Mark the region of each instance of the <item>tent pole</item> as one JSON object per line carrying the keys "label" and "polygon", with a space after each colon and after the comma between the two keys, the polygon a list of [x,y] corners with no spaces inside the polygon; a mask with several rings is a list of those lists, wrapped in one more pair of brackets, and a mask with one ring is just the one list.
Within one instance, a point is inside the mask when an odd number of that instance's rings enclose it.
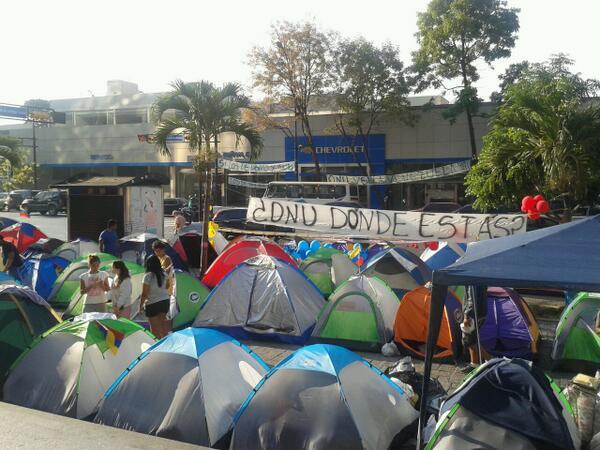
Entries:
{"label": "tent pole", "polygon": [[477,306],[481,287],[470,286],[470,288],[473,300],[473,309],[474,313],[475,327],[477,343],[477,347],[479,362],[479,364],[482,364],[482,354],[481,349],[479,329],[478,316],[478,310]]}
{"label": "tent pole", "polygon": [[433,351],[438,338],[444,307],[448,286],[434,283],[431,292],[431,300],[429,313],[428,328],[425,357],[424,376],[420,400],[419,422],[417,440],[417,450],[420,450],[423,446],[423,438],[422,434],[426,418],[427,395],[432,366]]}

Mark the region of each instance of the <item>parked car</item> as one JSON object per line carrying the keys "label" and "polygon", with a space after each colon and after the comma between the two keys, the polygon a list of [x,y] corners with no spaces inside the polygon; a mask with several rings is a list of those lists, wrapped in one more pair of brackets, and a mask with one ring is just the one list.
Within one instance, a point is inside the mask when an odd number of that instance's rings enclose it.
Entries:
{"label": "parked car", "polygon": [[294,230],[290,228],[279,227],[270,225],[264,225],[246,221],[247,208],[243,207],[233,207],[231,208],[223,208],[218,210],[215,214],[212,220],[220,227],[237,229],[241,230],[258,231],[281,232],[293,232]]}
{"label": "parked car", "polygon": [[[485,213],[477,209],[471,204],[468,204],[461,207],[453,212],[462,214]],[[515,211],[511,211],[511,209],[507,207],[500,207],[498,208],[494,208],[490,209],[485,212],[487,214],[518,214],[521,212]]]}
{"label": "parked car", "polygon": [[457,203],[451,202],[432,202],[427,204],[421,208],[414,210],[415,211],[423,212],[440,213],[450,213],[455,211],[461,207],[461,205]]}
{"label": "parked car", "polygon": [[10,192],[1,192],[0,195],[0,210],[4,211],[4,207],[8,199],[9,193]]}
{"label": "parked car", "polygon": [[32,198],[25,199],[20,206],[21,210],[27,213],[39,212],[42,215],[47,214],[51,216],[55,216],[60,212],[67,212],[67,191],[51,190],[47,191],[42,191],[38,193]]}
{"label": "parked car", "polygon": [[172,215],[173,211],[182,209],[188,205],[188,201],[184,198],[164,198],[163,203],[164,215]]}
{"label": "parked car", "polygon": [[9,211],[19,209],[22,202],[26,199],[33,198],[35,194],[40,191],[26,190],[12,190],[8,195],[3,207],[4,211]]}

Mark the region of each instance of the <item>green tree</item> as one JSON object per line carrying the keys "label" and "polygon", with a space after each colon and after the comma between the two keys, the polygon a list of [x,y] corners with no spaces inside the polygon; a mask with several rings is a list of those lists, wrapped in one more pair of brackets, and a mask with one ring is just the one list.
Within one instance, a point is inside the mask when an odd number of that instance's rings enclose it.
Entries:
{"label": "green tree", "polygon": [[22,144],[20,139],[10,136],[6,136],[0,135],[0,158],[4,158],[5,160],[9,161],[12,166],[17,167],[21,165],[22,158],[21,151],[21,146]]}
{"label": "green tree", "polygon": [[[239,84],[229,83],[217,88],[213,83],[205,81],[186,83],[178,79],[171,85],[174,90],[158,98],[153,107],[153,114],[156,126],[153,136],[157,147],[161,153],[169,155],[168,138],[173,134],[183,134],[188,140],[190,149],[198,153],[198,167],[204,170],[204,201],[200,208],[203,212],[203,233],[202,272],[206,270],[208,234],[208,215],[210,198],[212,191],[211,167],[218,152],[218,138],[220,134],[228,132],[235,133],[237,137],[246,139],[250,143],[252,159],[257,157],[263,145],[261,135],[251,126],[241,119],[242,110],[250,107],[250,99],[244,95]],[[198,196],[199,201],[203,196]]]}
{"label": "green tree", "polygon": [[270,45],[266,48],[254,47],[249,54],[249,61],[255,86],[264,92],[268,98],[287,108],[289,113],[300,120],[301,130],[307,141],[307,150],[311,153],[318,178],[321,172],[314,144],[310,118],[310,107],[318,97],[330,91],[333,79],[332,70],[332,46],[336,36],[330,32],[319,30],[313,22],[296,23],[284,21],[272,26]]}
{"label": "green tree", "polygon": [[[418,30],[416,37],[420,48],[413,54],[414,67],[419,81],[418,91],[431,86],[452,91],[457,95],[457,101],[444,115],[453,122],[459,114],[466,113],[472,157],[476,159],[477,153],[473,122],[473,117],[477,112],[480,101],[474,83],[480,78],[476,64],[482,61],[490,65],[498,59],[510,56],[519,29],[518,8],[508,8],[506,0],[431,0],[426,11],[418,15]],[[459,84],[453,86],[445,86],[444,80],[454,81]]]}
{"label": "green tree", "polygon": [[467,194],[475,198],[475,205],[483,209],[497,206],[518,204],[523,196],[533,193],[541,193],[550,198],[562,198],[568,208],[594,200],[598,192],[598,181],[597,174],[600,169],[600,104],[593,98],[599,93],[597,81],[584,79],[568,70],[570,61],[560,56],[541,64],[531,64],[516,77],[514,83],[506,88],[502,94],[503,100],[484,140],[484,145],[478,162],[466,177]]}
{"label": "green tree", "polygon": [[345,136],[350,137],[364,145],[365,157],[371,174],[372,170],[368,143],[369,137],[384,119],[388,120],[393,119],[412,124],[415,118],[406,97],[410,91],[410,85],[405,75],[404,65],[400,59],[398,49],[390,43],[385,43],[379,48],[363,38],[340,41],[335,53],[336,82],[335,87],[335,94],[338,111],[335,122],[336,131]]}

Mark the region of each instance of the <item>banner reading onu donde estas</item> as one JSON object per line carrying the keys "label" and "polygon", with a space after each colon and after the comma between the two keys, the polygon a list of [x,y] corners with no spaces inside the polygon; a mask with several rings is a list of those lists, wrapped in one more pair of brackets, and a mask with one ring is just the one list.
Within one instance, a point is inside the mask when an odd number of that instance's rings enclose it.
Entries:
{"label": "banner reading onu donde estas", "polygon": [[251,222],[312,231],[316,234],[339,235],[350,237],[363,237],[371,239],[426,241],[440,240],[456,242],[470,242],[507,236],[526,232],[526,216],[519,214],[515,215],[505,214],[478,214],[434,213],[411,211],[392,211],[342,207],[285,201],[252,197],[249,202],[246,219]]}

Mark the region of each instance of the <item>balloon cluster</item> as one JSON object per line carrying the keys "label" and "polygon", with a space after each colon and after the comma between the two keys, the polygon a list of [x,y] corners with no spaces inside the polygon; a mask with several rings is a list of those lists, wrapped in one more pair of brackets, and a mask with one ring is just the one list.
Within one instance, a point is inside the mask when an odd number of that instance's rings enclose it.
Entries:
{"label": "balloon cluster", "polygon": [[285,246],[284,249],[295,259],[299,261],[305,259],[321,248],[321,244],[318,240],[314,240],[309,243],[305,240],[301,240],[294,248],[289,246]]}
{"label": "balloon cluster", "polygon": [[348,246],[349,247],[347,253],[348,257],[360,267],[364,266],[367,256],[367,252],[363,250],[361,243],[355,243],[353,244],[349,243]]}
{"label": "balloon cluster", "polygon": [[[309,257],[321,248],[337,248],[333,243],[326,243],[322,245],[318,240],[314,240],[309,243],[305,240],[301,240],[296,245],[292,242],[285,245],[284,250],[293,258],[297,261],[302,261]],[[356,263],[359,267],[363,265],[367,258],[367,252],[362,247],[360,243],[349,243],[345,245],[338,245],[337,247],[342,249],[341,251],[345,252],[352,261]]]}
{"label": "balloon cluster", "polygon": [[523,197],[521,204],[521,211],[529,216],[527,217],[532,220],[536,220],[540,218],[542,214],[547,214],[550,210],[550,205],[541,194],[534,196],[530,195]]}

